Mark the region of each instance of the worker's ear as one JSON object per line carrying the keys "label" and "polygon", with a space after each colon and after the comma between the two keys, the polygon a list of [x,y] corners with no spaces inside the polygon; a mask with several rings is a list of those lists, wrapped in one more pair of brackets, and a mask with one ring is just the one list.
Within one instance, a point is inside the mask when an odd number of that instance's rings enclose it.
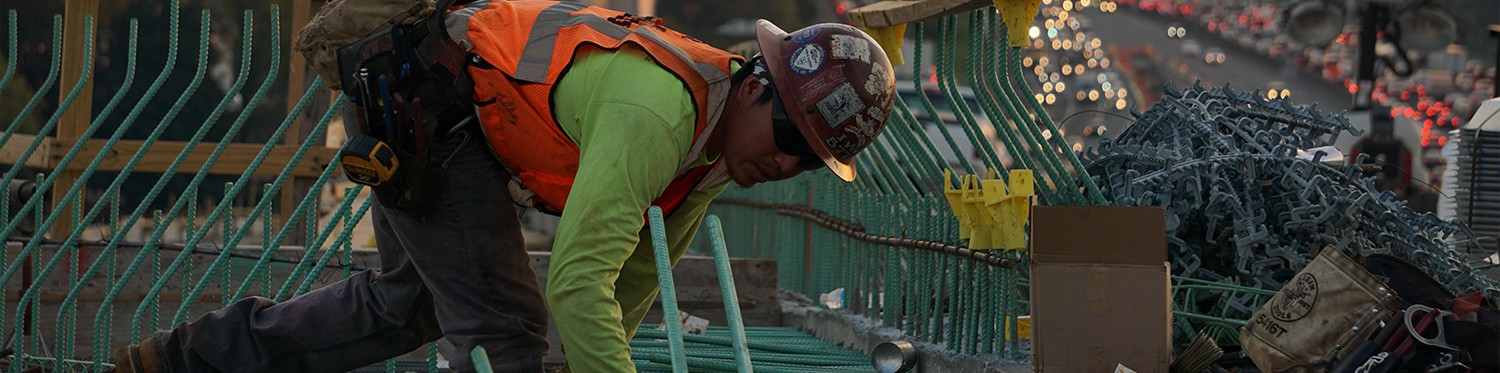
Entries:
{"label": "worker's ear", "polygon": [[767,93],[767,87],[759,82],[759,80],[753,76],[743,80],[737,85],[731,88],[732,92],[729,99],[729,106],[735,106],[737,110],[746,110],[750,107],[760,103],[760,98]]}
{"label": "worker's ear", "polygon": [[762,95],[767,88],[758,78],[751,76],[741,81],[741,83],[735,89],[740,96],[747,100],[753,101]]}

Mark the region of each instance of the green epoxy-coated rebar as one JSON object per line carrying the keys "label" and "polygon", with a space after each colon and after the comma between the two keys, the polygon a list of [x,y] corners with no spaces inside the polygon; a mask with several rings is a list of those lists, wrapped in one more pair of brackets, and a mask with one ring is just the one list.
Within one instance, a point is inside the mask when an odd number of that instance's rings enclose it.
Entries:
{"label": "green epoxy-coated rebar", "polygon": [[[928,140],[920,122],[914,116],[905,102],[897,99],[894,104],[896,108],[893,122],[888,122],[887,132],[893,135],[897,143],[902,144],[909,154],[914,155],[915,164],[922,165],[921,169],[908,171],[931,175],[940,175],[943,169],[947,168],[939,152],[932,142]],[[957,180],[957,174],[950,179],[951,183]]]}
{"label": "green epoxy-coated rebar", "polygon": [[[245,15],[243,37],[244,36],[239,75],[226,94],[204,122],[201,128],[209,128],[227,108],[229,104],[243,86],[248,77],[251,58],[251,40],[253,33],[253,14],[247,11]],[[226,132],[223,138],[210,154],[199,171],[189,183],[186,189],[195,189],[200,185],[211,167],[228,147],[243,125],[245,121],[235,121]],[[163,277],[157,278],[152,287],[146,294],[146,299],[152,299],[153,308],[157,302],[157,296],[165,287],[173,272],[185,262],[192,254],[192,250],[182,250],[167,267]],[[148,246],[159,245],[167,226],[163,225],[155,228],[147,242]],[[179,200],[171,209],[167,215],[170,220],[180,214],[187,201]],[[137,310],[138,316],[147,309],[144,305]],[[196,240],[190,240],[187,248],[196,245]],[[263,85],[263,89],[269,86],[271,78]],[[132,326],[132,331],[139,328],[138,324]]]}
{"label": "green epoxy-coated rebar", "polygon": [[[984,163],[986,169],[1003,169],[1002,165],[993,150],[991,145],[980,129],[970,108],[957,88],[955,63],[957,51],[956,39],[957,33],[956,16],[949,16],[942,19],[944,41],[939,44],[938,51],[940,56],[937,70],[938,80],[938,86],[949,106],[958,119],[959,124]],[[970,48],[970,55],[976,54],[975,48]],[[1000,174],[1001,179],[1009,178],[1007,174]]]}
{"label": "green epoxy-coated rebar", "polygon": [[[220,227],[220,237],[231,237],[237,234],[238,231],[233,227],[234,223],[233,216],[222,220]],[[221,276],[218,276],[220,289],[221,293],[226,292],[230,285],[232,274],[232,268],[225,268],[220,271]],[[236,246],[226,244],[222,246],[223,252],[230,257],[234,254]],[[220,308],[226,307],[233,301],[227,297],[221,297]],[[254,218],[246,218],[244,224],[248,226],[253,224],[255,220]],[[209,278],[214,271],[210,269],[206,271],[204,278]],[[194,287],[190,284],[186,284],[184,289],[190,290]],[[232,183],[226,183],[225,190],[230,189]],[[225,198],[223,203],[227,203],[233,199]],[[196,299],[196,296],[184,297],[187,299]]]}
{"label": "green epoxy-coated rebar", "polygon": [[[263,272],[269,272],[268,268],[272,258],[279,248],[279,244],[284,241],[295,228],[291,225],[285,225],[274,239],[270,240],[267,246],[268,252],[264,252],[252,268],[246,279],[236,291],[233,297],[237,299],[244,295],[253,283],[255,278]],[[290,221],[295,221],[303,217],[316,203],[316,194],[308,194],[290,216]],[[339,166],[339,158],[334,158],[313,185],[312,190],[317,190],[329,180]],[[319,127],[325,126],[327,122],[337,111],[338,105],[337,101],[326,114]]]}
{"label": "green epoxy-coated rebar", "polygon": [[867,165],[860,169],[861,176],[869,175],[869,178],[862,177],[855,179],[852,184],[861,191],[868,192],[891,190],[894,181],[890,179],[891,173],[886,170],[883,161],[873,154],[881,149],[875,144],[871,144],[866,151],[856,155],[856,162]]}
{"label": "green epoxy-coated rebar", "polygon": [[8,86],[10,80],[14,77],[16,69],[18,36],[17,27],[17,11],[13,9],[7,12],[8,24],[8,55],[5,74],[0,77],[0,92],[3,92],[4,88]]}
{"label": "green epoxy-coated rebar", "polygon": [[[132,19],[129,25],[129,44],[126,73],[121,87],[96,118],[93,123],[80,138],[90,138],[125,97],[134,81],[137,56],[136,51],[138,36],[138,22]],[[67,328],[61,328],[56,339],[60,341],[57,350],[62,351],[64,356],[72,355],[73,322],[62,322]],[[58,161],[59,165],[69,164],[85,143],[81,141],[76,143],[63,158]],[[62,309],[69,310],[58,316],[60,319],[75,320],[76,316],[71,309],[74,298],[64,298]],[[50,188],[57,175],[61,174],[60,170],[54,170],[51,177],[38,184],[36,191],[46,191]],[[112,139],[117,140],[129,127],[129,123],[124,123],[118,127]],[[118,217],[118,198],[111,198],[110,206],[115,213],[111,217]],[[70,273],[78,274],[78,260],[74,256]],[[70,284],[76,289],[83,281],[77,281]],[[111,233],[115,231],[115,220],[111,219]],[[69,279],[87,279],[86,274]],[[83,215],[76,211],[71,215],[76,218]],[[101,161],[104,153],[94,158]],[[70,203],[75,208],[82,205]],[[12,10],[11,17],[16,14]]]}
{"label": "green epoxy-coated rebar", "polygon": [[[310,290],[318,276],[318,272],[322,270],[333,256],[339,252],[336,248],[343,246],[341,242],[330,246],[330,249],[325,251],[323,255],[312,267],[312,273],[308,274],[302,283],[297,289],[294,296],[304,294]],[[343,229],[339,236],[346,240],[355,228],[357,223],[372,206],[373,198],[366,198],[361,207],[354,211],[350,221],[344,225]],[[357,199],[358,193],[348,193],[336,216],[342,216],[349,211],[349,206]],[[328,224],[327,227],[335,227],[337,224]],[[327,239],[324,235],[321,239]],[[288,280],[296,278],[292,277]]]}
{"label": "green epoxy-coated rebar", "polygon": [[[104,195],[117,195],[120,185],[142,157],[165,129],[165,124],[169,122],[169,118],[175,117],[175,112],[179,111],[190,95],[195,92],[207,64],[208,13],[204,11],[201,34],[199,41],[198,72],[196,77],[159,125],[147,137],[141,147],[129,161],[107,190]],[[166,62],[158,76],[145,91],[144,98],[140,100],[120,125],[120,129],[115,130],[115,134],[107,143],[104,148],[111,148],[129,126],[134,123],[152,97],[156,96],[156,92],[166,81],[171,72],[177,58],[177,43],[171,41],[166,48]],[[111,235],[114,239],[101,253],[101,257],[114,258],[114,247],[123,232],[129,231],[129,226],[136,222],[144,211],[146,201],[152,201],[154,193],[146,199],[142,199],[142,205],[135,210],[122,228],[113,224],[118,220],[113,218],[118,216],[118,204],[114,208],[115,212],[111,215]],[[110,339],[110,328],[103,328],[95,332],[95,361],[104,361],[108,350],[108,339]],[[174,0],[169,7],[168,33],[171,40],[177,39],[179,4]],[[109,312],[99,312],[99,318],[95,318],[95,325],[110,325],[104,316],[114,312],[112,308]],[[101,153],[86,169],[86,174],[90,174],[104,158],[105,154]],[[75,286],[65,299],[65,303],[69,301],[76,300],[82,289]],[[95,262],[86,272],[83,277],[89,277],[98,270],[99,262]],[[103,304],[110,304],[117,292],[107,296],[107,300]],[[132,37],[130,52],[135,52],[135,37]],[[119,288],[125,281],[119,279],[113,288]],[[114,262],[111,258],[110,265],[112,275],[114,268]],[[165,177],[156,184],[165,183]],[[120,90],[120,96],[124,96],[124,90]],[[104,120],[104,114],[97,120]],[[119,202],[117,197],[114,202]],[[138,257],[136,264],[140,261]],[[136,23],[132,20],[132,25]]]}
{"label": "green epoxy-coated rebar", "polygon": [[743,373],[752,371],[743,322],[737,297],[738,293],[735,286],[733,275],[721,225],[718,217],[710,214],[706,219],[710,234],[710,239],[713,244],[713,256],[720,284],[721,292],[725,307],[726,316],[731,332],[731,339],[735,346],[734,360],[739,371]]}
{"label": "green epoxy-coated rebar", "polygon": [[[968,174],[976,174],[975,169],[970,163],[968,157],[958,151],[959,147],[953,137],[947,130],[945,122],[939,114],[935,106],[927,97],[922,83],[924,79],[921,68],[922,43],[914,43],[913,75],[914,89],[919,100],[926,112],[931,118],[937,130],[952,151],[957,161]],[[916,35],[923,35],[923,22],[916,22]]]}
{"label": "green epoxy-coated rebar", "polygon": [[[929,151],[929,149],[918,144],[919,140],[920,125],[916,124],[904,102],[898,99],[894,103],[895,107],[882,137],[889,146],[896,151],[892,154],[899,155],[902,162],[895,162],[907,168],[896,167],[903,174],[915,173],[920,174],[937,175],[941,174],[940,158],[934,154],[935,150]],[[913,185],[919,191],[923,188],[919,185]],[[931,146],[930,142],[926,142],[927,147]],[[915,179],[912,183],[917,184]]]}
{"label": "green epoxy-coated rebar", "polygon": [[[49,67],[49,74],[42,84],[37,87],[35,94],[22,109],[0,137],[0,144],[7,144],[21,123],[31,111],[35,109],[47,92],[57,81],[61,65],[62,33],[62,18],[59,14],[53,17],[53,35],[51,47],[52,57]],[[11,32],[12,38],[17,33]],[[12,20],[12,25],[16,24]]]}
{"label": "green epoxy-coated rebar", "polygon": [[681,324],[678,320],[679,311],[677,306],[675,284],[672,276],[670,254],[666,241],[664,222],[661,209],[655,205],[648,209],[648,216],[656,265],[660,287],[659,295],[666,320],[667,338],[671,345],[671,362],[674,372],[682,373],[687,372],[688,368],[682,345],[683,338]]}
{"label": "green epoxy-coated rebar", "polygon": [[[1006,125],[1003,132],[1017,143],[1017,148],[1010,153],[1032,159],[1031,152],[1039,154],[1033,159],[1039,159],[1044,168],[1039,170],[1039,176],[1055,181],[1036,183],[1044,202],[1066,202],[1059,191],[1073,191],[1070,195],[1076,195],[1077,186],[1070,182],[1066,170],[1055,157],[1048,156],[1047,147],[1041,145],[1040,139],[1041,135],[1032,124],[1031,113],[1026,112],[1016,100],[1015,94],[1005,82],[999,81],[994,73],[997,69],[994,58],[1000,53],[995,48],[1005,48],[1005,34],[1000,32],[996,43],[985,43],[982,47],[985,62],[981,65],[973,58],[969,61],[976,73],[970,76],[972,85],[978,90],[982,89],[990,94],[978,95],[981,103],[994,110],[1004,113],[1008,122],[1015,125]],[[976,22],[971,17],[971,37],[978,37],[981,27],[975,27]],[[996,17],[987,15],[992,20]],[[1058,177],[1064,181],[1057,182]],[[989,34],[994,35],[996,30]]]}
{"label": "green epoxy-coated rebar", "polygon": [[[317,249],[322,246],[332,232],[336,225],[328,225],[309,243],[308,250],[291,274],[287,275],[287,282],[282,283],[282,288],[276,291],[275,300],[284,301],[296,296],[291,290],[304,271],[308,271],[317,253]],[[308,195],[293,213],[293,220],[299,219],[317,206],[317,196]],[[333,177],[335,166],[331,165],[323,173],[313,185],[319,188]],[[282,227],[282,233],[276,237],[275,243],[281,244],[282,239],[294,229],[293,224]],[[347,196],[339,211],[348,211],[348,204],[353,201],[354,196]],[[360,208],[360,214],[369,209],[369,201],[366,201],[365,207]],[[263,256],[259,261],[270,262],[269,256]],[[249,282],[239,288],[245,289]],[[260,270],[260,264],[257,264],[257,270]]]}
{"label": "green epoxy-coated rebar", "polygon": [[[345,278],[352,277],[353,265],[347,265],[353,263],[353,251],[352,236],[348,237],[345,237],[344,246],[344,256],[342,257],[343,269],[342,277]],[[346,193],[353,193],[357,194],[360,189],[356,188],[346,189]],[[358,219],[351,219],[350,224],[358,224],[360,220]]]}
{"label": "green epoxy-coated rebar", "polygon": [[[93,17],[85,17],[84,41],[85,49],[82,53],[84,70],[81,72],[82,76],[53,116],[39,133],[49,132],[59,121],[62,113],[66,110],[88,82],[92,64]],[[45,137],[39,136],[23,153],[17,164],[23,164]],[[66,258],[69,248],[65,245],[55,258],[51,266],[43,270],[39,278],[45,278],[50,269],[55,267],[57,259]],[[4,180],[0,181],[0,185],[8,185],[13,178],[24,167],[12,167],[6,174]],[[27,306],[28,296],[24,295],[18,299],[18,308]],[[49,226],[59,217],[63,215],[59,211],[54,213],[45,225]],[[87,136],[99,128],[100,122],[96,122],[86,130]],[[75,145],[68,155],[73,157],[81,147]],[[34,298],[37,287],[33,287],[26,292]],[[45,193],[38,193],[30,200],[35,201]],[[18,317],[17,331],[22,326],[20,322],[25,319]],[[50,184],[50,179],[40,178],[42,183]],[[36,229],[39,233],[47,229],[40,226]],[[19,223],[22,219],[13,219],[12,224]],[[7,236],[14,227],[6,229]],[[23,207],[22,214],[26,213],[27,209]],[[64,206],[75,205],[67,202]],[[40,240],[33,240],[33,243],[39,243]],[[27,206],[35,206],[35,203],[31,203]],[[60,164],[57,168],[60,169],[64,166]],[[0,279],[0,284],[7,282]],[[55,169],[54,174],[59,173]],[[23,263],[19,261],[14,264]]]}
{"label": "green epoxy-coated rebar", "polygon": [[[898,322],[902,309],[893,306],[905,303],[899,298],[903,295],[900,285],[903,278],[899,269],[899,250],[884,247],[882,263],[882,286],[884,297],[879,312],[883,327],[899,327]],[[890,219],[880,219],[885,220],[889,223]]]}
{"label": "green epoxy-coated rebar", "polygon": [[[1069,149],[1062,137],[1056,134],[1060,133],[1057,127],[1040,103],[1035,98],[1029,86],[1022,80],[1022,74],[1019,67],[1020,51],[1018,49],[1010,51],[1008,60],[1016,66],[1016,70],[1004,69],[1008,72],[1015,71],[1011,74],[1006,74],[1017,83],[1013,84],[1021,90],[1018,96],[1032,106],[1033,111],[1045,128],[1053,134],[1051,138],[1053,145],[1059,149]],[[1063,151],[1062,155],[1079,175],[1079,182],[1083,184],[1089,200],[1095,205],[1104,205],[1108,203],[1091,178],[1087,177],[1086,172],[1077,155],[1070,151]]]}
{"label": "green epoxy-coated rebar", "polygon": [[[111,217],[111,243],[99,256],[108,258],[109,272],[111,278],[114,274],[114,248],[120,237],[140,216],[142,209],[138,208],[123,228],[116,225],[118,213],[118,184],[122,182],[154,142],[165,129],[168,122],[164,120],[146,139],[145,144],[127,164],[124,170],[107,191],[105,195],[114,195]],[[167,80],[177,59],[177,42],[168,43],[165,66],[163,70],[148,88],[142,99],[122,122],[115,135],[108,140],[103,148],[112,148],[143,111],[146,105]],[[105,361],[111,328],[96,328],[94,343],[94,361]],[[168,28],[169,40],[177,41],[180,4],[174,1],[170,3]],[[95,325],[110,325],[110,318],[105,317],[113,313],[113,294],[108,296],[95,321]],[[199,78],[206,64],[207,22],[204,22],[200,43]],[[130,72],[133,77],[136,48],[136,21],[132,20]],[[106,154],[102,151],[86,169],[85,174],[79,179],[86,179],[104,158]],[[192,92],[196,91],[197,83],[202,79],[196,79],[174,108],[174,113]],[[73,302],[77,297],[81,288],[75,285],[63,302]],[[97,261],[80,277],[89,278],[98,268],[99,262]],[[122,96],[128,89],[131,79],[127,77],[125,85],[120,91]],[[95,121],[103,121],[108,115],[100,115]],[[113,285],[121,285],[126,281],[120,280]],[[206,12],[203,19],[207,20]]]}
{"label": "green epoxy-coated rebar", "polygon": [[[88,83],[92,66],[92,56],[93,20],[92,16],[86,16],[84,33],[85,43],[84,59],[83,63],[84,69],[79,79],[51,118],[37,131],[38,135],[28,145],[16,161],[16,165],[24,165],[35,151],[48,138],[42,135],[49,133],[54,129],[63,115],[76,97]],[[53,55],[54,73],[42,87],[50,87],[55,79],[57,65],[59,60],[61,45],[58,41],[58,35],[54,35],[54,46]],[[26,167],[11,167],[0,181],[0,185],[8,185]],[[30,109],[29,105],[12,124],[12,128],[16,127]],[[7,143],[13,132],[7,131],[3,139],[0,139],[0,144]],[[54,31],[60,30],[60,18],[55,18]],[[33,97],[33,102],[43,94],[40,93]],[[90,130],[97,130],[97,126],[91,126]],[[25,213],[28,209],[24,208],[21,213]],[[46,92],[45,89],[38,92]],[[8,229],[6,235],[10,233]]]}
{"label": "green epoxy-coated rebar", "polygon": [[[184,232],[193,232],[198,229],[196,212],[199,207],[197,204],[197,190],[194,188],[184,189],[184,195],[179,197],[183,200],[187,201],[187,205],[183,212],[185,225],[184,226]],[[180,267],[181,286],[185,289],[190,287],[192,279],[193,256],[190,250],[182,250],[187,255],[181,255],[183,264]],[[186,321],[186,314],[179,312],[173,316],[168,325],[176,325]],[[220,204],[220,206],[228,206],[231,204]],[[175,271],[167,276],[176,275]]]}
{"label": "green epoxy-coated rebar", "polygon": [[[1045,140],[1050,135],[1055,138],[1062,138],[1061,134],[1054,131],[1045,134],[1037,124],[1041,118],[1048,117],[1047,111],[1039,109],[1040,104],[1030,92],[1029,87],[1022,79],[1010,79],[1002,80],[997,76],[987,80],[992,85],[1000,87],[1002,94],[996,96],[1021,118],[1017,123],[1018,132],[1030,142],[1032,151],[1042,154],[1052,154],[1056,152],[1066,152],[1072,154],[1068,148],[1056,148],[1047,144]],[[1053,190],[1055,204],[1073,204],[1081,201],[1082,197],[1075,183],[1071,183],[1072,179],[1062,161],[1053,156],[1045,158],[1047,163],[1055,165],[1042,174],[1051,182],[1039,182],[1038,184]],[[996,71],[1007,72],[1011,63],[1010,52],[989,54],[993,57],[998,54],[1004,66],[996,67]],[[1038,111],[1029,113],[1023,101],[1035,103]],[[1016,92],[1013,86],[1018,86],[1029,90],[1024,95]],[[1004,38],[1006,34],[1002,31],[999,38]]]}
{"label": "green epoxy-coated rebar", "polygon": [[[279,74],[280,58],[279,39],[279,7],[272,5],[270,21],[272,31],[270,67],[265,82],[252,98],[230,130],[236,131],[246,120]],[[188,230],[191,234],[183,245],[187,247],[195,247],[213,228],[217,220],[226,214],[232,203],[222,203],[210,213],[202,227],[195,227],[190,224]],[[174,323],[187,317],[187,311],[218,268],[211,266],[193,287],[189,282],[193,279],[184,276],[184,289],[193,289],[184,300],[173,318]],[[237,181],[227,184],[231,187],[225,192],[225,199],[232,199],[240,193],[244,185],[248,184],[253,173],[270,153],[273,147],[263,147]],[[266,143],[270,144],[278,144],[290,124],[285,121]],[[248,36],[244,39],[245,55],[242,70],[248,70],[251,41]],[[299,153],[284,169],[282,177],[285,177],[301,158]],[[247,11],[245,15],[246,33],[251,33],[252,13]],[[215,260],[229,256],[230,250],[236,243],[226,243],[226,247]],[[178,257],[191,258],[191,250],[184,250]],[[210,164],[215,160],[216,152],[207,163]],[[184,266],[186,270],[192,266]],[[252,216],[248,221],[254,221]],[[309,140],[316,137],[316,133]]]}
{"label": "green epoxy-coated rebar", "polygon": [[[262,241],[261,258],[268,258],[276,251],[272,244],[273,240],[274,223],[272,214],[263,214],[262,231],[261,243]],[[257,272],[253,267],[249,275],[245,277],[244,283],[239,289],[248,289],[250,284],[259,277],[261,285],[261,294],[270,294],[270,271],[261,272],[260,276],[256,276]],[[276,201],[272,197],[272,188],[268,186],[264,188],[262,200],[271,199],[270,205],[274,206]],[[237,298],[244,293],[237,289],[233,296],[228,298]],[[304,94],[304,100],[308,98]]]}
{"label": "green epoxy-coated rebar", "polygon": [[1004,357],[1004,351],[1010,351],[1010,358],[1019,359],[1022,353],[1020,347],[1021,337],[1019,332],[1021,317],[1030,315],[1029,311],[1022,305],[1020,300],[1029,297],[1029,292],[1020,290],[1017,279],[1022,277],[1017,270],[1002,270],[999,275],[1001,284],[1000,301],[996,302],[1002,315],[999,325],[1001,335],[996,341],[997,345],[996,352]]}
{"label": "green epoxy-coated rebar", "polygon": [[[305,155],[312,147],[312,145],[317,144],[319,138],[324,129],[326,129],[329,116],[335,114],[338,110],[339,103],[335,103],[326,114],[326,118],[312,129],[312,133],[308,137],[293,155],[293,161],[283,168],[281,172],[273,183],[266,189],[266,193],[274,193],[281,189],[282,185],[291,175]],[[293,123],[294,118],[302,112],[317,92],[317,88],[321,87],[322,78],[314,79],[314,84],[312,84],[312,89],[305,94],[291,113],[278,129],[267,142],[267,144],[279,144],[282,138]],[[225,242],[226,249],[220,252],[208,269],[208,273],[213,273],[228,264],[228,259],[231,258],[231,252],[227,250],[237,246],[251,226],[245,225],[228,238]],[[208,286],[208,277],[204,276],[187,296],[183,301],[183,305],[178,309],[178,313],[183,313],[192,306],[192,302]],[[270,208],[275,204],[275,198],[263,198],[248,215],[245,220],[254,220],[266,213],[269,217]],[[271,147],[265,147],[251,163],[251,167],[242,176],[242,181],[251,177],[251,173],[270,154]],[[315,207],[316,195],[310,195],[313,201],[303,201],[296,210],[303,211],[308,210],[308,208]],[[320,181],[325,181],[335,167],[330,165],[328,169],[324,169],[324,177],[320,177]],[[246,276],[246,283],[255,278],[253,270],[251,276]],[[321,240],[315,240],[308,243],[321,243]],[[318,183],[314,188],[320,187],[322,183]],[[296,220],[300,213],[292,219]],[[228,194],[233,195],[237,190]],[[271,258],[267,255],[262,258]],[[362,215],[364,210],[359,210]],[[189,242],[195,244],[195,240]],[[329,225],[331,230],[333,225]],[[308,254],[311,255],[311,249]],[[276,25],[276,22],[271,23]]]}
{"label": "green epoxy-coated rebar", "polygon": [[476,373],[492,373],[493,369],[483,346],[476,346],[470,353],[470,357],[473,363]]}
{"label": "green epoxy-coated rebar", "polygon": [[956,329],[951,317],[957,310],[954,304],[955,298],[950,294],[956,282],[955,278],[959,273],[952,267],[956,260],[949,257],[941,257],[939,261],[939,269],[936,273],[941,274],[938,279],[938,285],[934,292],[939,300],[940,308],[936,309],[934,319],[936,323],[935,332],[943,346],[950,351],[958,345],[954,342]]}
{"label": "green epoxy-coated rebar", "polygon": [[[749,350],[797,354],[802,354],[821,351],[839,351],[838,346],[830,346],[812,350],[807,346],[800,346],[777,343],[755,342],[746,342]],[[727,347],[733,346],[729,338],[678,334],[680,344],[684,342]],[[665,331],[641,328],[636,335],[636,339],[669,339],[669,345],[674,342],[670,342],[671,330]],[[671,329],[671,323],[667,322],[667,328]]]}
{"label": "green epoxy-coated rebar", "polygon": [[429,342],[427,345],[427,369],[428,373],[438,373],[438,347],[436,342]]}
{"label": "green epoxy-coated rebar", "polygon": [[[117,177],[106,190],[106,194],[116,193],[125,179],[145,155],[190,98],[197,90],[201,83],[207,64],[207,47],[209,23],[209,12],[203,11],[201,18],[199,46],[198,70],[192,81],[163,119],[143,142],[142,146],[125,166]],[[129,231],[147,209],[170,177],[186,158],[187,152],[208,132],[206,127],[198,131],[164,174],[151,189],[132,214],[112,237],[103,252],[109,253],[119,244],[124,233]],[[153,245],[141,250],[122,275],[122,278],[129,278],[149,254],[155,250]],[[160,87],[170,73],[172,63],[168,63],[163,72],[148,91],[148,97]],[[112,303],[127,282],[121,279],[104,298],[103,303]],[[133,122],[143,110],[149,100],[142,100],[127,118],[126,123]],[[173,1],[171,31],[174,37],[177,29],[176,17],[179,6]],[[108,346],[95,345],[96,360],[102,360]],[[174,43],[170,43],[168,62],[175,60],[177,48]],[[96,344],[108,340],[109,330],[104,330],[102,337],[96,337]],[[96,319],[96,324],[100,323],[99,319],[109,316],[101,313]],[[75,289],[69,296],[74,298],[79,289]],[[136,333],[132,332],[132,340],[136,337]],[[91,272],[97,267],[91,267]]]}
{"label": "green epoxy-coated rebar", "polygon": [[[812,354],[795,354],[764,352],[757,352],[754,357],[759,361],[765,363],[797,364],[807,367],[838,366],[868,364],[869,359],[862,356],[847,356]],[[689,349],[686,353],[689,358],[703,358],[727,360],[735,360],[735,353],[711,348],[713,346],[698,346],[693,349]],[[665,346],[651,347],[647,344],[633,341],[631,345],[633,355],[638,352],[643,354],[656,353],[660,354],[668,352]],[[736,370],[740,370],[737,365]]]}

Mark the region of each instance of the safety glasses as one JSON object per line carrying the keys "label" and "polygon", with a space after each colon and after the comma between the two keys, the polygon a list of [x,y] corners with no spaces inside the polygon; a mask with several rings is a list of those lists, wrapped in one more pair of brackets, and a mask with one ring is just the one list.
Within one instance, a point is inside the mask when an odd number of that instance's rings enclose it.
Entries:
{"label": "safety glasses", "polygon": [[824,166],[823,161],[812,150],[807,140],[793,122],[788,119],[784,108],[774,86],[766,85],[771,93],[773,138],[778,149],[785,154],[799,157],[797,168],[804,170],[814,170]]}

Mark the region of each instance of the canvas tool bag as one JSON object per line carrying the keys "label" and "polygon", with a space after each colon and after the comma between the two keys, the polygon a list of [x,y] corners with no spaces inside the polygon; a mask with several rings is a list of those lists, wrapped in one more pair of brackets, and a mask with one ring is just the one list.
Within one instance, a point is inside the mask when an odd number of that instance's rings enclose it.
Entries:
{"label": "canvas tool bag", "polygon": [[1372,329],[1391,319],[1404,302],[1381,281],[1336,247],[1328,246],[1303,269],[1298,273],[1250,319],[1240,332],[1240,341],[1244,351],[1261,370],[1267,372],[1314,372],[1326,370],[1330,365],[1343,359]]}
{"label": "canvas tool bag", "polygon": [[355,42],[380,29],[392,25],[411,25],[420,22],[435,10],[435,0],[329,0],[297,35],[294,48],[306,58],[309,63],[333,90],[342,90],[342,82],[339,75],[339,52],[341,48]]}

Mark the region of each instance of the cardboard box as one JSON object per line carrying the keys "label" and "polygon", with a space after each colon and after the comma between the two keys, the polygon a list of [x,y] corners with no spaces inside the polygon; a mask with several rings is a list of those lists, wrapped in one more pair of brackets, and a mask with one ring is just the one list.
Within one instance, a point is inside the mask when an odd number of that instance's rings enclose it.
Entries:
{"label": "cardboard box", "polygon": [[1109,372],[1121,365],[1142,373],[1166,373],[1172,358],[1171,339],[1171,300],[1164,213],[1161,208],[1112,207],[1036,207],[1031,218],[1030,294],[1033,338],[1033,370],[1047,373]]}

